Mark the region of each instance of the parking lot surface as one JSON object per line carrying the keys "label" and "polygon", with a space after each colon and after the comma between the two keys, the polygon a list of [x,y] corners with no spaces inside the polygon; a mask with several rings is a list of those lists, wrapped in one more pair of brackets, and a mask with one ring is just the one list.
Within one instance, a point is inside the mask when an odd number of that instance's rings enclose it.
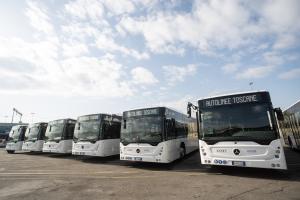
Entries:
{"label": "parking lot surface", "polygon": [[0,200],[17,199],[27,200],[56,199],[70,199],[74,200],[81,199],[169,199],[225,199],[229,200],[242,199],[294,199],[292,200],[300,199],[300,153],[288,150],[286,150],[286,154],[289,170],[283,171],[264,169],[221,167],[207,167],[200,164],[199,152],[195,152],[182,159],[170,164],[142,163],[136,163],[119,161],[119,156],[104,158],[82,157],[76,157],[69,155],[60,155],[37,153],[24,153],[8,154],[3,147],[0,151]]}

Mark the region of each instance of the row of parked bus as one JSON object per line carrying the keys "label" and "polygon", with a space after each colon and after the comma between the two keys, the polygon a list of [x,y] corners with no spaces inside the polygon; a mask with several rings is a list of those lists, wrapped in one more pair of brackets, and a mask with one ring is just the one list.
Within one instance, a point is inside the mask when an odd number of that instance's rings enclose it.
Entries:
{"label": "row of parked bus", "polygon": [[[120,154],[120,159],[130,161],[168,163],[180,158],[193,151],[200,149],[201,164],[212,165],[266,168],[287,169],[278,123],[283,123],[284,117],[280,109],[273,108],[269,92],[265,91],[249,92],[211,97],[198,100],[198,105],[187,104],[187,115],[178,112],[166,107],[156,107],[132,110],[123,112],[123,116],[104,114],[97,114],[81,116],[76,119],[62,119],[49,122],[14,126],[11,130],[6,148],[8,154],[19,150],[28,151],[38,151],[54,153],[71,153],[75,155],[100,156],[100,157],[116,155]],[[191,117],[192,110],[195,110],[196,119]]]}

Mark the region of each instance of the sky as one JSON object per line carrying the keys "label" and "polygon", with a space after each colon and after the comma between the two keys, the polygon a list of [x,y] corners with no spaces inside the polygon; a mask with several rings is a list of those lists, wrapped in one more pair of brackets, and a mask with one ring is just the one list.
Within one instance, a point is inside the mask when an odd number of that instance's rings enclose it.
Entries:
{"label": "sky", "polygon": [[12,110],[15,106],[23,115],[23,121],[27,122],[48,121],[63,118],[76,118],[81,115],[97,113],[121,113],[129,109],[157,106],[167,106],[185,112],[188,100],[196,104],[197,99],[213,95],[254,90],[266,90],[270,92],[274,107],[286,108],[300,99],[300,0],[247,0],[243,1],[231,0],[117,0],[48,0],[40,1],[0,0],[0,121],[7,122],[11,120]]}

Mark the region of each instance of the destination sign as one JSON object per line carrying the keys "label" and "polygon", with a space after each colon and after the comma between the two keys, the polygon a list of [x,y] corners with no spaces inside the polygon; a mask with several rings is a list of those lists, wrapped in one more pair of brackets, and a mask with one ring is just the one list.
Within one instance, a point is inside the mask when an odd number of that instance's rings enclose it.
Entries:
{"label": "destination sign", "polygon": [[49,122],[49,125],[60,124],[64,123],[64,122],[63,118],[62,120],[57,120]]}
{"label": "destination sign", "polygon": [[117,116],[106,116],[108,115],[104,116],[103,120],[109,121],[120,122],[121,122],[121,117],[117,118],[115,117]]}
{"label": "destination sign", "polygon": [[142,116],[151,115],[158,115],[159,113],[159,109],[157,108],[153,108],[155,109],[152,109],[138,110],[125,112],[125,115],[128,117]]}
{"label": "destination sign", "polygon": [[207,99],[201,100],[199,102],[199,106],[203,108],[215,107],[220,106],[232,105],[237,104],[251,103],[266,102],[270,102],[270,98],[269,93],[265,92],[263,93],[254,93],[238,95],[233,95],[220,97]]}
{"label": "destination sign", "polygon": [[78,118],[78,121],[84,121],[95,120],[99,120],[100,118],[100,116],[98,115],[90,115],[86,116],[82,116]]}

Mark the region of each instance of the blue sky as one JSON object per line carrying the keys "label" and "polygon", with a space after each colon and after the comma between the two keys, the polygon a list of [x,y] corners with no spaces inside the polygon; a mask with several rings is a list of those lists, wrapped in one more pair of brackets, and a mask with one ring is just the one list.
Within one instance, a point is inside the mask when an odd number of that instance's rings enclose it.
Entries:
{"label": "blue sky", "polygon": [[[125,110],[136,108],[161,105],[173,107],[184,112],[187,100],[194,102],[199,98],[217,94],[254,90],[266,90],[270,91],[274,106],[285,108],[300,99],[300,22],[300,1],[296,0],[237,1],[229,0],[195,1],[191,0],[141,0],[87,0],[65,1],[58,0],[38,1],[0,0],[0,95],[0,115],[1,121],[8,121],[14,107],[23,112],[25,121],[46,121],[66,117],[76,117],[80,115],[103,112],[110,113],[120,113]],[[253,86],[248,85],[253,82]]]}

